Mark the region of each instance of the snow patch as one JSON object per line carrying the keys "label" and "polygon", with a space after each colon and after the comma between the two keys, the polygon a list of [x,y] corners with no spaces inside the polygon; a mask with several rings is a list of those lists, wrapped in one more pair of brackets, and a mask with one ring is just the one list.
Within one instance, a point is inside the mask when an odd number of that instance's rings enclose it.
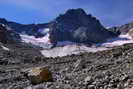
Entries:
{"label": "snow patch", "polygon": [[43,34],[47,34],[50,30],[49,28],[43,28],[38,30],[40,31],[39,32]]}
{"label": "snow patch", "polygon": [[1,46],[3,50],[10,51],[10,49],[2,45],[3,46]]}

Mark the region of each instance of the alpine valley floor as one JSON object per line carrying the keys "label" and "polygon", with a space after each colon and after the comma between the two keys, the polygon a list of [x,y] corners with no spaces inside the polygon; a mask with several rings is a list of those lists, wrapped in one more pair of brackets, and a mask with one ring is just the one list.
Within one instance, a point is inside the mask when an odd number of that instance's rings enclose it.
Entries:
{"label": "alpine valley floor", "polygon": [[[78,55],[74,55],[62,57],[50,58],[46,58],[41,55],[36,54],[39,53],[36,49],[29,46],[26,46],[27,48],[24,46],[16,45],[17,44],[7,45],[3,45],[6,47],[11,50],[5,50],[2,48],[0,48],[0,59],[1,57],[0,64],[0,89],[132,89],[133,87],[133,45],[131,42],[130,44],[126,44],[118,47],[114,47],[113,49],[99,52],[91,53],[83,53]],[[53,77],[53,81],[51,82],[46,82],[39,84],[36,85],[32,85],[30,80],[26,77],[23,71],[32,69],[37,67],[44,67],[48,68],[51,72]],[[16,61],[15,59],[22,59]]]}

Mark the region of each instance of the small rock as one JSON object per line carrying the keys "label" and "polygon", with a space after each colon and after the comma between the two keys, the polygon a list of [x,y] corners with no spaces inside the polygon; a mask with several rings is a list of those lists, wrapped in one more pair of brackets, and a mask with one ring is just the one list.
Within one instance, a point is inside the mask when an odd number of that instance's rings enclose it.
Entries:
{"label": "small rock", "polygon": [[90,81],[92,78],[89,76],[88,75],[85,79],[85,82]]}
{"label": "small rock", "polygon": [[122,77],[121,80],[123,81],[127,81],[129,77],[130,76],[126,75]]}
{"label": "small rock", "polygon": [[91,83],[92,81],[92,77],[91,76],[87,76],[84,81],[85,81],[85,84]]}
{"label": "small rock", "polygon": [[86,88],[89,89],[95,89],[95,85],[90,85]]}

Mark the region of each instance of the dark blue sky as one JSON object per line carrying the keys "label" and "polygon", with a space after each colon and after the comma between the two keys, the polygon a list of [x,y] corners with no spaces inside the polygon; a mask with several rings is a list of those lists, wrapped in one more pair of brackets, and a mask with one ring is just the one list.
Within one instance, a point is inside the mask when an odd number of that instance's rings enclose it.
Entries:
{"label": "dark blue sky", "polygon": [[5,18],[8,20],[17,22],[25,24],[30,23],[43,23],[48,22],[52,20],[57,16],[62,13],[64,13],[67,9],[74,8],[83,8],[87,13],[91,13],[92,15],[97,17],[101,22],[104,26],[108,27],[109,26],[119,25],[127,23],[131,21],[133,21],[133,0],[0,0],[0,16],[1,18]]}

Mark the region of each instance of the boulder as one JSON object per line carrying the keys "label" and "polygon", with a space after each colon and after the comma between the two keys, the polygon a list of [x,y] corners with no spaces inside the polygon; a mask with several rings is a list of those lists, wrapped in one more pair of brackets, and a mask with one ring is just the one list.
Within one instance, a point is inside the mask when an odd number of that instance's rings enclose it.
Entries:
{"label": "boulder", "polygon": [[33,68],[29,70],[27,76],[28,74],[28,79],[30,80],[32,84],[39,84],[45,82],[51,82],[53,80],[52,77],[52,73],[46,68],[42,68],[36,67],[38,68]]}

